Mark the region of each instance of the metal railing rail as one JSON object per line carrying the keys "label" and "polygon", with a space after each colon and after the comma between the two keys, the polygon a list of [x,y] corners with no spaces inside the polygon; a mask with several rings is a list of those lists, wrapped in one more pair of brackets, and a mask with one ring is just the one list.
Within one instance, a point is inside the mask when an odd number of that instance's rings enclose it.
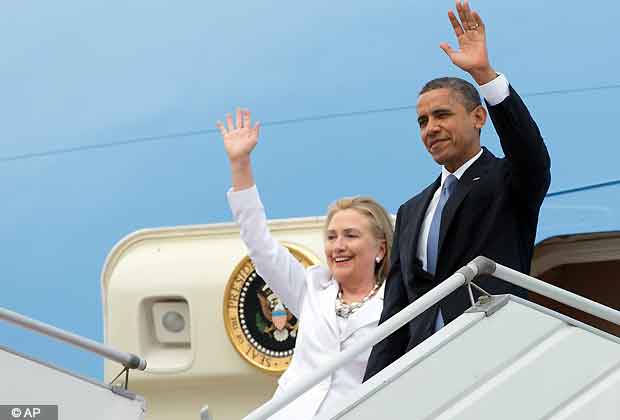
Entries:
{"label": "metal railing rail", "polygon": [[269,401],[245,417],[244,420],[264,420],[288,404],[331,374],[337,369],[385,338],[463,285],[470,284],[478,275],[490,275],[580,310],[611,322],[620,325],[620,312],[580,296],[496,263],[485,257],[478,257],[434,288],[377,327],[374,331],[350,348],[336,355],[311,375],[297,382],[292,383],[289,392]]}
{"label": "metal railing rail", "polygon": [[44,335],[54,338],[85,350],[94,353],[123,365],[127,369],[132,369],[145,370],[147,365],[146,360],[136,355],[129,353],[120,351],[109,346],[50,325],[27,317],[15,312],[0,307],[0,320],[4,320],[8,322],[37,332]]}
{"label": "metal railing rail", "polygon": [[615,310],[606,306],[576,294],[552,285],[540,280],[499,264],[494,263],[492,260],[487,260],[495,266],[493,271],[489,273],[495,277],[523,288],[529,291],[534,292],[589,314],[616,324],[620,326],[620,311]]}
{"label": "metal railing rail", "polygon": [[348,349],[336,355],[311,375],[297,382],[292,383],[289,391],[278,398],[274,398],[248,415],[244,420],[251,420],[266,419],[328,376],[334,371],[391,334],[428,309],[455,290],[464,285],[468,279],[473,278],[477,272],[478,268],[475,264],[471,263],[466,267],[461,269],[437,286],[384,322],[370,334]]}

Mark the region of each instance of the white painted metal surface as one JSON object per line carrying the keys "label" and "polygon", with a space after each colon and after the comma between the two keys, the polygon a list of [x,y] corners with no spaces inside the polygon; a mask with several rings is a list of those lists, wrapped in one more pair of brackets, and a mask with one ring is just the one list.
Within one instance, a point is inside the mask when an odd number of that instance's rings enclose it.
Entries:
{"label": "white painted metal surface", "polygon": [[335,407],[319,419],[363,420],[380,418],[420,420],[435,419],[482,420],[499,418],[503,420],[616,419],[620,417],[620,340],[577,322],[517,298],[511,298],[510,302],[488,318],[482,313],[466,313],[366,383],[339,407]]}
{"label": "white painted metal surface", "polygon": [[140,396],[130,395],[126,396],[115,393],[106,385],[97,383],[92,381],[10,351],[5,348],[0,347],[0,371],[4,380],[0,381],[0,388],[1,404],[18,405],[58,405],[59,420],[115,420],[122,419],[127,420],[140,419],[144,418],[144,401]]}

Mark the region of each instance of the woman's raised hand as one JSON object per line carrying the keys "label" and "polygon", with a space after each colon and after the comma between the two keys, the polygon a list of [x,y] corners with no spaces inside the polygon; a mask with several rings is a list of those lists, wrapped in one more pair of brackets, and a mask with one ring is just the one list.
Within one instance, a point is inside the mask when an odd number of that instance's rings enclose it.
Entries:
{"label": "woman's raised hand", "polygon": [[222,135],[226,152],[231,163],[240,160],[247,159],[258,141],[260,123],[256,122],[252,127],[251,122],[250,110],[244,109],[238,109],[236,111],[236,124],[231,114],[226,115],[227,128],[220,120],[216,124]]}

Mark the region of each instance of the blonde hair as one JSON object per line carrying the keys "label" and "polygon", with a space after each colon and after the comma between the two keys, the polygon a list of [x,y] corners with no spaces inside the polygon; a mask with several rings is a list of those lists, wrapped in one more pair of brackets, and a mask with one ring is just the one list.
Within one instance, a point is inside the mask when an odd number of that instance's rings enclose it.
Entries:
{"label": "blonde hair", "polygon": [[361,196],[340,198],[329,206],[324,227],[326,231],[329,224],[336,213],[343,210],[351,209],[356,211],[367,218],[370,223],[371,230],[375,238],[379,241],[385,241],[385,254],[383,258],[380,262],[375,264],[375,271],[376,281],[380,284],[384,281],[389,273],[392,243],[394,231],[393,225],[391,217],[384,207],[371,197]]}

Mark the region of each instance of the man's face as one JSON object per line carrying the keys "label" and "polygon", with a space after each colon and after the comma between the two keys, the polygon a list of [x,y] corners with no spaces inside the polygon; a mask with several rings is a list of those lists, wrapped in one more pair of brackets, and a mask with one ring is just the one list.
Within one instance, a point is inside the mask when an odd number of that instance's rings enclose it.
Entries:
{"label": "man's face", "polygon": [[422,141],[435,162],[446,167],[447,171],[454,172],[468,160],[477,154],[480,149],[480,140],[479,131],[482,127],[486,119],[486,111],[481,105],[471,111],[467,110],[460,99],[459,94],[448,88],[441,88],[429,91],[419,96],[417,105],[418,121],[420,128]]}

